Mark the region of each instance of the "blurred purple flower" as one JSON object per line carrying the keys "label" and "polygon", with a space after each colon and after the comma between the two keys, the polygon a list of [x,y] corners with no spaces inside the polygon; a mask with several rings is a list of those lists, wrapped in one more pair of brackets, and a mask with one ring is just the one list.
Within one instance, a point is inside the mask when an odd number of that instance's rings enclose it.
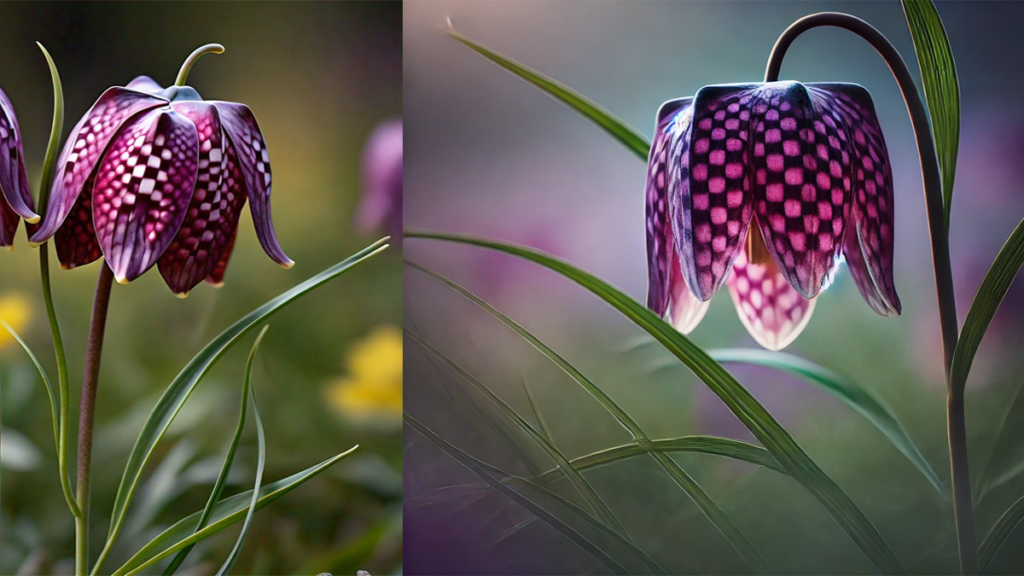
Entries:
{"label": "blurred purple flower", "polygon": [[4,196],[0,204],[0,245],[12,249],[15,233],[21,218],[25,218],[30,223],[38,222],[39,217],[34,211],[34,207],[24,162],[23,146],[19,126],[12,103],[4,92],[0,89],[0,158],[5,158],[6,162],[0,162],[0,195]]}
{"label": "blurred purple flower", "polygon": [[172,292],[182,297],[203,280],[219,285],[232,250],[241,211],[248,197],[259,241],[270,258],[287,268],[293,264],[280,247],[274,233],[270,210],[271,173],[266,144],[251,110],[242,104],[204,100],[189,86],[164,88],[148,77],[140,76],[124,87],[113,87],[104,92],[73,130],[59,158],[46,216],[29,240],[37,245],[53,237],[62,267],[72,268],[93,262],[102,256],[120,284],[136,279],[156,263]]}
{"label": "blurred purple flower", "polygon": [[391,119],[378,126],[368,140],[363,154],[362,165],[363,190],[362,201],[355,218],[356,228],[366,233],[385,226],[390,234],[396,238],[400,236],[402,227],[403,163],[403,125],[401,119]]}
{"label": "blurred purple flower", "polygon": [[667,101],[658,111],[655,138],[650,154],[646,193],[649,288],[647,306],[660,316],[670,309],[672,323],[684,334],[693,329],[702,318],[712,296],[726,283],[742,323],[759,344],[774,351],[789,345],[804,328],[813,310],[817,294],[829,284],[840,261],[845,257],[858,288],[870,307],[883,316],[899,315],[901,307],[893,282],[893,179],[884,140],[869,92],[855,84],[803,84],[795,82],[703,86],[694,97]]}

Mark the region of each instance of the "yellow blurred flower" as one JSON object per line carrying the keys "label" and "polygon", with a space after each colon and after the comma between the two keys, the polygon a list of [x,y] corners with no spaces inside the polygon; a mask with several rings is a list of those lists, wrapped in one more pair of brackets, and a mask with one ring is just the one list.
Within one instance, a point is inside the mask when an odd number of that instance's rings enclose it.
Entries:
{"label": "yellow blurred flower", "polygon": [[[0,297],[0,319],[20,334],[27,325],[31,316],[31,306],[26,296],[19,292],[8,292]],[[7,329],[0,325],[0,349],[4,348],[14,342],[14,338]]]}
{"label": "yellow blurred flower", "polygon": [[330,405],[351,421],[361,424],[377,424],[389,428],[400,427],[402,414],[403,348],[401,331],[393,325],[383,325],[377,327],[365,338],[352,346],[347,356],[347,375],[327,385],[325,389],[325,396]]}

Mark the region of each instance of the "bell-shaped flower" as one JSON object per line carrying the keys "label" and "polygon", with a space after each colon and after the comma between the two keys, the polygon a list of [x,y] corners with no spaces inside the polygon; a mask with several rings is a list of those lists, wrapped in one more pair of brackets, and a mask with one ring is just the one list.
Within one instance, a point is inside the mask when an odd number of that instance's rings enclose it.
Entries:
{"label": "bell-shaped flower", "polygon": [[15,233],[22,217],[31,223],[39,222],[40,217],[34,212],[33,201],[24,163],[23,145],[19,126],[12,103],[4,92],[0,89],[0,194],[3,198],[0,202],[0,245],[12,250]]}
{"label": "bell-shaped flower", "polygon": [[685,333],[693,329],[705,313],[710,299],[726,282],[743,324],[761,345],[777,351],[792,342],[808,322],[818,293],[827,287],[844,256],[858,288],[870,307],[883,316],[899,315],[900,302],[893,283],[893,185],[888,153],[869,93],[854,84],[805,84],[790,82],[705,86],[693,97],[666,102],[658,112],[655,137],[650,153],[646,193],[646,218],[649,280],[648,307],[661,316],[669,309],[674,327]]}
{"label": "bell-shaped flower", "polygon": [[125,86],[107,89],[74,128],[59,157],[45,218],[29,240],[37,245],[53,237],[61,266],[71,268],[93,262],[102,255],[119,283],[128,283],[156,264],[172,292],[182,297],[203,280],[219,285],[232,250],[241,211],[248,198],[259,242],[272,260],[288,268],[293,264],[277,243],[270,214],[271,171],[266,144],[251,110],[240,103],[204,100],[189,86],[164,88],[143,75]]}

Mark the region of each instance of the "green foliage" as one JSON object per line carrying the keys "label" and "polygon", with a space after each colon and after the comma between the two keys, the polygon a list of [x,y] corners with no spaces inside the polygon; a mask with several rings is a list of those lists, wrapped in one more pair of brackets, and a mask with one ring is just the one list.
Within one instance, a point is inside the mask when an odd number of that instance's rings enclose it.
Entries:
{"label": "green foliage", "polygon": [[903,0],[902,4],[914,44],[928,106],[936,149],[941,172],[946,227],[949,226],[953,190],[960,134],[960,93],[956,69],[948,39],[940,17],[932,0]]}

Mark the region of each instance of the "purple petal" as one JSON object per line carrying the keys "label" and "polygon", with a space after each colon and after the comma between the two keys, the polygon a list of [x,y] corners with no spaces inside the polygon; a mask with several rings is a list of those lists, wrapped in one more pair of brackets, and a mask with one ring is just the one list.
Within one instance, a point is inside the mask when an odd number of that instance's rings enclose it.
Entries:
{"label": "purple petal", "polygon": [[227,266],[233,251],[237,235],[237,227],[220,258],[213,270],[205,281],[215,287],[219,287],[223,286],[224,278]]}
{"label": "purple petal", "polygon": [[901,307],[893,279],[894,225],[892,172],[884,139],[870,95],[864,88],[853,84],[813,84],[809,87],[826,95],[846,121],[853,152],[852,164],[853,182],[853,220],[864,263],[884,307],[880,308],[869,299],[873,309],[884,315],[899,315]]}
{"label": "purple petal", "polygon": [[382,124],[372,133],[364,150],[362,162],[363,191],[361,203],[355,218],[356,226],[364,232],[369,232],[385,224],[391,235],[396,237],[401,234],[402,224],[403,148],[403,128],[401,119],[393,119]]}
{"label": "purple petal", "polygon": [[246,199],[242,174],[234,149],[226,144],[217,109],[209,104],[197,102],[173,103],[173,109],[190,119],[196,125],[199,141],[199,162],[195,190],[185,218],[176,236],[159,261],[159,269],[169,288],[177,295],[183,296],[212,273],[235,235],[240,214]]}
{"label": "purple petal", "polygon": [[150,95],[118,87],[113,87],[104,92],[93,106],[73,129],[56,164],[54,179],[45,215],[39,228],[32,235],[29,242],[41,244],[53,236],[75,204],[87,180],[95,170],[112,137],[125,122],[140,112],[167,104],[167,101]]}
{"label": "purple petal", "polygon": [[16,231],[22,217],[17,214],[4,202],[0,202],[0,246],[8,248],[9,251],[13,249],[13,245]]}
{"label": "purple petal", "polygon": [[692,109],[692,119],[685,133],[674,132],[670,143],[669,194],[671,215],[676,248],[680,256],[684,276],[695,296],[702,301],[710,299],[722,285],[738,253],[743,247],[753,213],[748,151],[749,131],[749,99],[758,85],[705,86],[696,93]]}
{"label": "purple petal", "polygon": [[271,259],[289,269],[294,263],[283,251],[276,238],[271,217],[270,202],[271,184],[272,178],[267,147],[255,118],[249,108],[240,104],[228,102],[211,102],[218,107],[225,131],[238,156],[244,177],[252,215],[260,244]]}
{"label": "purple petal", "polygon": [[812,298],[818,294],[835,265],[841,249],[849,209],[850,185],[850,156],[843,119],[820,93],[810,92],[801,84],[794,82],[766,83],[751,104],[757,221],[769,252],[790,284],[805,298]]}
{"label": "purple petal", "polygon": [[12,210],[32,224],[41,218],[34,212],[34,205],[24,163],[23,145],[18,122],[12,104],[5,93],[0,89],[0,192]]}
{"label": "purple petal", "polygon": [[809,320],[817,299],[806,299],[791,285],[773,261],[762,264],[748,264],[744,251],[740,251],[727,284],[731,296],[741,321],[753,338],[761,345],[770,350],[780,350],[790,344],[802,331]]}
{"label": "purple petal", "polygon": [[649,154],[648,171],[645,194],[646,214],[646,239],[649,275],[647,305],[659,317],[665,313],[669,300],[671,265],[676,259],[671,227],[668,216],[668,197],[666,193],[668,181],[667,168],[670,136],[672,128],[676,125],[676,116],[682,114],[692,101],[692,98],[683,98],[663,103],[657,114],[654,140]]}
{"label": "purple petal", "polygon": [[688,334],[696,327],[706,314],[710,306],[710,300],[702,302],[695,297],[687,285],[681,270],[678,258],[673,253],[672,258],[672,264],[669,311],[669,317],[672,324],[681,334]]}
{"label": "purple petal", "polygon": [[894,300],[890,300],[881,289],[871,270],[865,263],[864,250],[859,235],[855,230],[851,230],[846,236],[844,248],[844,254],[848,267],[863,298],[875,312],[883,316],[894,317],[901,313],[901,304],[897,295],[893,294]]}
{"label": "purple petal", "polygon": [[102,254],[96,235],[93,221],[92,196],[95,180],[95,172],[86,182],[83,193],[79,194],[75,204],[62,225],[58,229],[53,239],[60,264],[65,269],[71,269],[88,264],[100,258]]}
{"label": "purple petal", "polygon": [[137,117],[125,125],[111,142],[98,168],[93,196],[93,217],[100,247],[118,282],[123,283],[133,280],[155,264],[179,231],[195,187],[198,165],[198,140],[196,127],[190,120],[167,107]]}
{"label": "purple petal", "polygon": [[135,78],[124,87],[127,89],[142,92],[153,95],[155,95],[164,90],[164,88],[149,76],[141,75]]}

